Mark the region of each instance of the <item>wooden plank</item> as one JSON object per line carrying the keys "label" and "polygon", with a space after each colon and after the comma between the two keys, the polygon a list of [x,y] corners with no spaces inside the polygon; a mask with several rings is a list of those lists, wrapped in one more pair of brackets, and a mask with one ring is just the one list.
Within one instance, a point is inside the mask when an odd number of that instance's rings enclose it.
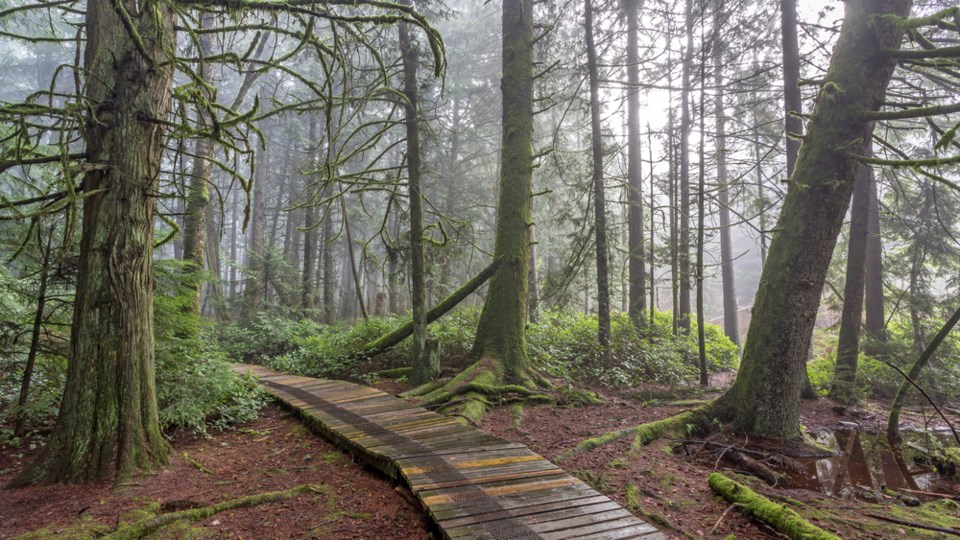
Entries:
{"label": "wooden plank", "polygon": [[[538,501],[540,504],[531,504],[524,506],[507,507],[498,500],[504,508],[513,516],[517,517],[541,514],[555,510],[565,511],[575,504],[581,507],[601,503],[611,503],[610,498],[596,493],[590,495],[584,492],[576,492],[581,498],[572,500],[568,499],[561,500],[538,498],[520,499],[520,503]],[[488,512],[449,519],[441,519],[434,513],[435,518],[443,529],[452,529],[482,523],[495,518],[496,512]]]}
{"label": "wooden plank", "polygon": [[[616,519],[621,519],[634,516],[607,497],[602,498],[606,500],[579,507],[570,507],[538,514],[515,516],[520,522],[525,524],[538,533],[560,530],[566,531],[577,527],[590,526]],[[451,538],[470,538],[485,526],[481,523],[467,526],[445,528]]]}
{"label": "wooden plank", "polygon": [[234,366],[235,370],[258,377],[271,394],[300,413],[307,424],[364,460],[395,478],[406,482],[446,538],[497,539],[537,536],[549,540],[584,538],[662,540],[662,534],[612,501],[521,444],[507,442],[459,422],[372,388],[347,382],[285,375],[257,366]]}

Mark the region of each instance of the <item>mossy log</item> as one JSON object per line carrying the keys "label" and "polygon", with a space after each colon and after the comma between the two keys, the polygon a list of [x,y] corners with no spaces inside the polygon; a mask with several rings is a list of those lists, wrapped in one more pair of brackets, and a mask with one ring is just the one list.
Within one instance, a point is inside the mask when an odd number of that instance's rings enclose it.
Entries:
{"label": "mossy log", "polygon": [[312,493],[323,493],[329,490],[324,486],[305,484],[283,491],[267,492],[238,498],[203,507],[162,514],[121,526],[115,531],[102,538],[112,540],[133,540],[145,537],[165,527],[181,521],[200,521],[218,513],[234,509],[247,507],[276,502],[294,497],[301,494]]}
{"label": "mossy log", "polygon": [[[468,296],[475,291],[495,274],[499,266],[499,260],[494,260],[490,265],[427,312],[427,324],[431,323],[440,318],[455,307]],[[364,357],[371,357],[383,353],[413,334],[413,321],[411,320],[403,325],[367,344],[353,356]]]}
{"label": "mossy log", "polygon": [[735,504],[753,517],[769,525],[779,532],[794,540],[840,540],[838,536],[823,530],[809,522],[785,505],[779,505],[758,494],[747,487],[728,478],[722,474],[714,472],[709,476],[708,483],[711,489],[718,495]]}
{"label": "mossy log", "polygon": [[563,453],[557,457],[557,462],[564,460],[578,453],[586,451],[632,436],[635,438],[631,447],[635,450],[669,433],[682,431],[689,425],[699,426],[704,422],[704,409],[699,408],[663,419],[620,430],[608,432],[599,436],[586,439],[575,447]]}

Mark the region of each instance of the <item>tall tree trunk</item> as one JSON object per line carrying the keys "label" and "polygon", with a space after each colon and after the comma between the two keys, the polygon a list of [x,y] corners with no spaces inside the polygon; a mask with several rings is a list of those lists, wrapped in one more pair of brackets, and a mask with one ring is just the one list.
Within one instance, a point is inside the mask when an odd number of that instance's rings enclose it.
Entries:
{"label": "tall tree trunk", "polygon": [[704,254],[706,203],[705,199],[706,189],[705,175],[706,171],[705,146],[706,140],[706,111],[705,106],[706,88],[706,46],[704,38],[704,23],[702,15],[700,21],[701,47],[699,77],[700,81],[699,104],[700,115],[699,120],[698,167],[696,265],[695,269],[696,283],[697,337],[700,374],[699,383],[701,387],[709,387],[709,376],[706,349],[705,330],[704,283]]}
{"label": "tall tree trunk", "polygon": [[[316,206],[312,197],[307,197],[307,204],[305,211],[303,258],[303,264],[301,307],[305,310],[312,309],[314,305],[314,285],[317,260],[317,230],[318,226],[316,212]],[[312,115],[309,122],[309,140],[307,145],[309,154],[309,169],[316,170],[318,165],[316,157],[320,143],[317,137],[317,120],[316,115]],[[308,191],[314,188],[308,187]]]}
{"label": "tall tree trunk", "polygon": [[802,98],[799,86],[800,64],[799,46],[797,32],[797,23],[796,0],[781,0],[781,22],[782,66],[784,85],[785,127],[787,162],[787,176],[790,177],[794,171],[800,146],[800,141],[790,135],[793,134],[798,136],[803,134],[803,126],[800,119],[796,114],[802,113]]}
{"label": "tall tree trunk", "polygon": [[[209,138],[201,137],[195,141],[192,171],[186,196],[183,235],[183,260],[186,264],[184,278],[184,286],[190,290],[192,301],[189,307],[190,313],[196,317],[200,317],[202,277],[205,265],[206,231],[206,208],[210,200],[209,184],[211,180],[213,143]],[[212,55],[213,51],[210,34],[199,34],[201,60],[199,64],[200,77],[204,85],[199,88],[206,100],[214,100],[209,90],[212,86],[212,67],[202,59]],[[202,125],[212,128],[210,114],[198,107],[198,122]],[[213,24],[213,13],[204,12],[201,16],[200,29],[211,28]]]}
{"label": "tall tree trunk", "polygon": [[740,341],[738,307],[732,249],[730,215],[729,181],[727,165],[726,132],[726,120],[724,102],[724,92],[722,47],[715,45],[714,56],[714,82],[715,88],[714,103],[716,118],[716,146],[717,174],[721,254],[721,269],[724,323],[724,331],[728,338],[739,347]]}
{"label": "tall tree trunk", "polygon": [[239,240],[241,235],[240,228],[240,220],[237,219],[238,209],[240,205],[238,189],[233,189],[231,195],[230,211],[231,221],[230,260],[230,275],[229,279],[230,283],[229,287],[231,304],[237,296],[238,274],[237,268],[239,264]]}
{"label": "tall tree trunk", "polygon": [[367,320],[369,317],[363,297],[363,289],[361,283],[357,259],[355,254],[355,250],[346,203],[347,193],[343,193],[340,197],[340,203],[341,217],[343,221],[343,227],[345,234],[346,249],[348,257],[347,261],[350,272],[353,278],[353,291],[356,295],[362,317]]}
{"label": "tall tree trunk", "polygon": [[652,329],[655,323],[655,313],[657,305],[656,291],[657,287],[657,283],[655,271],[655,219],[656,213],[654,210],[656,206],[654,185],[655,177],[653,170],[653,155],[652,132],[648,123],[647,127],[648,149],[648,157],[650,165],[650,181],[649,197],[650,217],[649,236],[650,234],[649,247],[649,270],[650,274],[649,291],[650,296],[649,311],[649,324]]}
{"label": "tall tree trunk", "polygon": [[906,17],[911,6],[910,0],[851,0],[845,3],[845,18],[816,107],[809,124],[808,136],[800,152],[761,277],[740,369],[733,387],[714,404],[714,413],[733,419],[737,426],[750,434],[779,439],[798,439],[800,435],[799,401],[804,378],[806,357],[831,257],[850,201],[858,163],[847,152],[859,154],[872,135],[872,124],[864,113],[876,110],[882,105],[896,62],[882,51],[899,48],[904,32],[890,25],[878,23],[886,13]]}
{"label": "tall tree trunk", "polygon": [[843,304],[841,316],[834,377],[829,395],[835,401],[846,404],[855,403],[857,398],[855,386],[859,351],[859,342],[864,296],[866,243],[868,234],[869,192],[871,183],[872,169],[869,165],[860,165],[857,176],[853,194]]}
{"label": "tall tree trunk", "polygon": [[[262,308],[264,293],[266,286],[265,244],[264,239],[265,228],[266,192],[267,173],[269,166],[269,154],[264,150],[258,147],[256,159],[256,168],[251,188],[253,201],[250,220],[248,243],[246,251],[246,281],[244,291],[244,301],[243,318],[249,321]],[[263,95],[263,101],[266,102],[267,96]]]}
{"label": "tall tree trunk", "polygon": [[644,256],[644,250],[642,174],[642,155],[640,125],[638,31],[638,0],[625,0],[624,5],[627,22],[627,67],[628,91],[627,104],[628,196],[629,212],[628,216],[629,286],[629,297],[628,312],[631,319],[638,327],[644,324],[646,298],[645,289],[646,274]]}
{"label": "tall tree trunk", "polygon": [[[868,232],[866,252],[865,297],[865,324],[867,333],[874,341],[886,341],[886,320],[885,316],[882,268],[882,256],[883,248],[880,233],[879,204],[877,183],[875,175],[870,173]],[[867,349],[868,354],[877,352]]]}
{"label": "tall tree trunk", "polygon": [[118,483],[138,469],[148,469],[166,462],[168,447],[160,431],[156,399],[153,324],[153,232],[164,135],[163,126],[145,119],[166,119],[171,107],[173,64],[171,55],[175,49],[174,14],[169,5],[159,2],[142,11],[127,7],[136,17],[127,21],[140,37],[136,42],[124,25],[114,3],[106,0],[89,0],[86,6],[87,47],[84,52],[85,102],[97,112],[97,122],[87,122],[83,134],[89,162],[110,165],[85,173],[84,183],[90,195],[84,199],[81,242],[66,381],[57,423],[41,456],[12,483],[18,485],[34,482],[82,482],[104,477],[112,470]]}
{"label": "tall tree trunk", "polygon": [[436,377],[439,373],[439,365],[431,363],[431,356],[426,346],[427,334],[425,267],[423,241],[423,203],[419,119],[419,103],[417,74],[418,58],[417,46],[410,37],[406,23],[399,23],[399,41],[403,62],[405,124],[406,130],[408,187],[410,204],[411,292],[413,328],[411,354],[412,373],[411,380],[414,384],[422,384]]}
{"label": "tall tree trunk", "polygon": [[585,0],[585,15],[584,20],[590,93],[590,110],[592,133],[592,178],[594,194],[594,208],[596,248],[598,332],[598,342],[603,349],[609,347],[611,330],[610,313],[609,268],[609,251],[606,226],[606,215],[605,192],[603,172],[603,155],[600,110],[598,65],[593,30],[592,0]]}
{"label": "tall tree trunk", "polygon": [[678,214],[679,230],[678,262],[679,266],[679,295],[678,324],[683,333],[689,333],[691,305],[690,292],[690,240],[689,221],[690,199],[690,179],[689,140],[692,127],[692,121],[689,103],[691,90],[691,73],[693,61],[693,34],[694,20],[692,0],[686,0],[685,4],[686,46],[682,66],[681,110],[680,171],[679,202]]}
{"label": "tall tree trunk", "polygon": [[323,309],[323,318],[325,324],[333,324],[335,320],[335,299],[334,291],[335,285],[334,264],[332,251],[334,238],[333,223],[333,211],[332,202],[328,202],[325,211],[323,224],[322,245],[323,280],[322,287]]}
{"label": "tall tree trunk", "polygon": [[502,122],[501,168],[494,259],[500,260],[500,267],[491,280],[481,314],[473,349],[476,358],[498,364],[496,370],[505,380],[527,380],[529,367],[525,344],[526,335],[531,211],[532,203],[533,125],[533,2],[520,0],[504,0],[502,20]]}
{"label": "tall tree trunk", "polygon": [[537,263],[537,258],[536,227],[532,224],[530,229],[531,235],[530,258],[530,267],[528,283],[528,311],[529,321],[534,324],[538,323],[540,319],[540,309],[539,278]]}
{"label": "tall tree trunk", "polygon": [[[781,0],[781,31],[782,43],[785,113],[785,143],[787,154],[787,177],[791,178],[796,165],[800,143],[795,137],[802,135],[803,125],[797,114],[802,113],[802,98],[799,86],[800,64],[799,49],[797,33],[797,25],[796,0]],[[802,394],[805,399],[815,399],[817,395],[813,388],[805,369]],[[761,232],[761,256],[764,260],[766,255],[765,237]],[[813,353],[812,334],[811,342],[808,348],[808,359],[812,359]],[[763,214],[760,221],[764,221]]]}
{"label": "tall tree trunk", "polygon": [[36,311],[32,328],[30,345],[22,377],[15,422],[14,435],[21,438],[25,432],[26,422],[26,417],[24,409],[29,399],[29,392],[36,360],[39,350],[40,337],[42,332],[47,295],[49,276],[52,269],[49,268],[53,234],[54,230],[50,229],[45,245],[40,246],[42,258],[42,267],[40,271],[40,281],[37,293]]}

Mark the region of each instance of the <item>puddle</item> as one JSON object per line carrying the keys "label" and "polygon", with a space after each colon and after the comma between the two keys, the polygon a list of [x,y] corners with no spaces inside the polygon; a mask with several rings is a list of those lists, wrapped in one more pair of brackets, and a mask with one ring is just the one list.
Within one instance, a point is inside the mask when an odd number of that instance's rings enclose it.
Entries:
{"label": "puddle", "polygon": [[891,449],[884,436],[860,431],[851,427],[833,430],[825,430],[812,434],[820,445],[842,454],[836,457],[806,458],[794,458],[795,465],[780,471],[786,475],[788,482],[786,487],[807,489],[838,497],[854,497],[866,500],[881,500],[883,488],[952,494],[957,494],[958,486],[944,479],[929,462],[929,449],[950,444],[953,440],[938,432],[902,431],[904,442],[899,449]]}

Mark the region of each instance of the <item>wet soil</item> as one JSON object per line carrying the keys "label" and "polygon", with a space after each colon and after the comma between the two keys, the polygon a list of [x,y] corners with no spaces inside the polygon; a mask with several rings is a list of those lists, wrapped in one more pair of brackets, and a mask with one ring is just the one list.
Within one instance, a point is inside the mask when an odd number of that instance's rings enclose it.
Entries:
{"label": "wet soil", "polygon": [[[301,495],[283,501],[224,512],[180,530],[170,531],[164,537],[177,538],[261,539],[313,538],[362,539],[421,539],[429,536],[422,514],[403,491],[380,474],[358,464],[327,441],[307,431],[293,415],[272,405],[264,410],[260,419],[231,432],[215,433],[210,439],[184,434],[174,435],[170,466],[154,475],[140,478],[118,492],[107,482],[85,485],[59,485],[0,491],[0,540],[43,528],[40,538],[66,537],[80,527],[109,531],[151,503],[160,502],[160,513],[214,504],[221,501],[264,492],[286,490],[301,484],[323,485],[320,492]],[[35,454],[26,440],[20,448],[0,448],[0,486],[13,477]],[[190,461],[210,470],[205,473]]]}

